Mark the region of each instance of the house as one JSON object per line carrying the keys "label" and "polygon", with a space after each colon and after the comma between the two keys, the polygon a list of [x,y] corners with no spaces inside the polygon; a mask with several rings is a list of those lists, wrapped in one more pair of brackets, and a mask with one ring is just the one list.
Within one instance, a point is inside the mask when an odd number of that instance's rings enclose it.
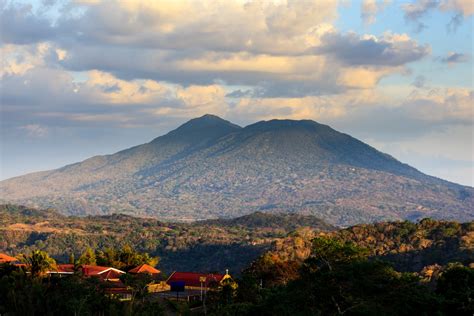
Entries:
{"label": "house", "polygon": [[82,274],[82,276],[86,278],[91,277],[97,277],[104,281],[119,281],[120,276],[126,273],[123,271],[115,268],[109,267],[98,266],[86,265],[82,265],[79,270]]}
{"label": "house", "polygon": [[20,261],[17,258],[9,256],[3,253],[0,253],[0,264],[5,263],[14,263]]}
{"label": "house", "polygon": [[161,271],[147,264],[143,264],[141,265],[136,267],[128,271],[128,273],[135,274],[147,274],[153,276],[157,276],[161,274]]}
{"label": "house", "polygon": [[170,276],[166,282],[170,286],[177,283],[184,283],[185,290],[199,290],[203,289],[207,291],[208,290],[218,288],[223,285],[225,280],[232,279],[227,270],[225,274],[202,273],[192,272],[182,272],[174,271]]}
{"label": "house", "polygon": [[88,265],[83,265],[76,267],[72,264],[57,264],[55,268],[47,272],[51,275],[69,275],[74,274],[75,271],[79,272],[83,277],[87,278],[92,277],[96,277],[104,281],[119,281],[120,276],[126,272],[115,268],[109,267],[98,266]]}
{"label": "house", "polygon": [[185,272],[174,271],[167,280],[158,286],[158,284],[153,292],[158,292],[159,296],[166,299],[179,300],[183,300],[188,302],[195,301],[204,301],[208,291],[220,290],[228,282],[234,283],[227,270],[225,274],[211,273]]}
{"label": "house", "polygon": [[76,266],[73,264],[57,264],[55,269],[48,272],[51,275],[57,275],[62,276],[74,274],[77,271],[84,278],[98,278],[101,282],[104,288],[104,292],[111,297],[121,300],[130,300],[132,297],[132,292],[129,287],[122,283],[120,279],[121,274],[122,275],[126,273],[124,271],[111,267],[84,265]]}
{"label": "house", "polygon": [[143,264],[128,271],[128,273],[138,275],[138,274],[151,276],[154,281],[147,285],[147,290],[151,293],[169,291],[170,289],[169,285],[161,279],[161,271],[147,264]]}
{"label": "house", "polygon": [[52,270],[48,271],[49,276],[50,275],[54,275],[61,276],[70,275],[74,274],[75,270],[74,269],[74,265],[72,264],[58,264]]}

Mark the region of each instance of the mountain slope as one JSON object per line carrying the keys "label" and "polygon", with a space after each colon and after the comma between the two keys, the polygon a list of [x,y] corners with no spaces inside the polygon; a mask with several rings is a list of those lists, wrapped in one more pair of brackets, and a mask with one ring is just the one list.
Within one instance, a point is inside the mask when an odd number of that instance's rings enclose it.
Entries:
{"label": "mountain slope", "polygon": [[2,181],[0,187],[2,200],[57,208],[66,214],[80,215],[119,212],[140,215],[156,216],[168,220],[190,220],[223,217],[234,217],[258,211],[277,212],[293,212],[316,215],[332,224],[347,225],[363,222],[400,219],[414,219],[428,216],[447,219],[470,220],[474,219],[474,190],[429,176],[345,134],[340,133],[327,126],[311,121],[276,120],[259,122],[243,128],[214,116],[207,115],[192,120],[173,131],[148,143],[110,155],[96,157],[52,171],[36,173]]}

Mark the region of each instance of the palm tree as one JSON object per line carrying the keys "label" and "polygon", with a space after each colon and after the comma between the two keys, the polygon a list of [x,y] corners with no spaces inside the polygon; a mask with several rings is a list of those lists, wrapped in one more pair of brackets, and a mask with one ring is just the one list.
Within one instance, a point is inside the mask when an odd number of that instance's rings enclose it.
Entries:
{"label": "palm tree", "polygon": [[30,272],[32,277],[37,277],[42,275],[49,270],[55,267],[56,263],[54,259],[50,257],[46,252],[39,250],[35,250],[29,255],[23,255],[20,260],[25,263],[29,272]]}

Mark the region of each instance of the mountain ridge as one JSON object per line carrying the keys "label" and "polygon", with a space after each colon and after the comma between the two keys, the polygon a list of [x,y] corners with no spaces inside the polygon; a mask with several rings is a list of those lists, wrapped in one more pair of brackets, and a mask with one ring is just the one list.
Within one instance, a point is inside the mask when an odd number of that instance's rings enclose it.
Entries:
{"label": "mountain ridge", "polygon": [[43,207],[57,207],[63,214],[84,215],[96,215],[122,212],[133,215],[156,216],[170,220],[193,220],[236,217],[257,211],[298,213],[316,215],[335,225],[348,225],[379,220],[412,219],[429,216],[447,219],[473,220],[474,189],[429,176],[350,136],[339,132],[326,125],[309,120],[278,120],[262,121],[242,127],[212,115],[206,115],[183,124],[176,129],[147,143],[129,148],[110,155],[98,156],[54,170],[31,174],[0,182],[1,200]]}

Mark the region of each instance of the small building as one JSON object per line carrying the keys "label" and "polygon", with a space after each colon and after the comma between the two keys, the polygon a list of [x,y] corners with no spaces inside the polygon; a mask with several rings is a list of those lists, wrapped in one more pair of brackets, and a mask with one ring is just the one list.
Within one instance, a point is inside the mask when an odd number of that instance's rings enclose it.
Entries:
{"label": "small building", "polygon": [[119,281],[120,276],[125,273],[124,271],[111,267],[96,266],[90,265],[83,265],[76,267],[72,264],[57,264],[55,268],[47,272],[51,275],[57,275],[61,276],[70,275],[74,274],[76,272],[80,273],[83,277],[87,278],[92,277],[96,277],[104,281]]}
{"label": "small building", "polygon": [[135,274],[147,274],[153,276],[157,276],[161,274],[161,271],[147,264],[143,264],[141,265],[136,267],[128,271],[128,273]]}
{"label": "small building", "polygon": [[86,265],[75,266],[74,264],[58,264],[54,267],[55,268],[47,272],[50,276],[61,277],[72,275],[76,273],[80,274],[82,278],[95,278],[99,279],[104,288],[105,293],[111,297],[114,297],[121,300],[128,300],[132,298],[130,289],[120,281],[120,276],[126,273],[125,272],[115,268],[109,267]]}
{"label": "small building", "polygon": [[5,263],[15,263],[20,261],[17,258],[13,257],[10,256],[3,253],[0,253],[0,264]]}
{"label": "small building", "polygon": [[202,273],[192,272],[180,272],[176,271],[171,274],[166,283],[171,286],[173,283],[180,282],[184,283],[185,290],[199,290],[203,289],[207,291],[211,289],[218,288],[224,284],[223,281],[228,279],[232,279],[227,270],[225,274]]}
{"label": "small building", "polygon": [[125,273],[124,271],[111,267],[96,266],[90,265],[81,265],[79,271],[82,273],[83,277],[97,277],[105,281],[119,281],[120,276]]}
{"label": "small building", "polygon": [[175,300],[182,300],[190,302],[193,301],[202,301],[206,296],[208,291],[218,291],[228,282],[233,282],[233,281],[227,270],[225,274],[211,273],[183,272],[175,271],[170,276],[163,284],[155,290],[160,297]]}
{"label": "small building", "polygon": [[61,276],[71,275],[75,272],[73,264],[57,264],[52,270],[48,271],[48,274],[52,275]]}

